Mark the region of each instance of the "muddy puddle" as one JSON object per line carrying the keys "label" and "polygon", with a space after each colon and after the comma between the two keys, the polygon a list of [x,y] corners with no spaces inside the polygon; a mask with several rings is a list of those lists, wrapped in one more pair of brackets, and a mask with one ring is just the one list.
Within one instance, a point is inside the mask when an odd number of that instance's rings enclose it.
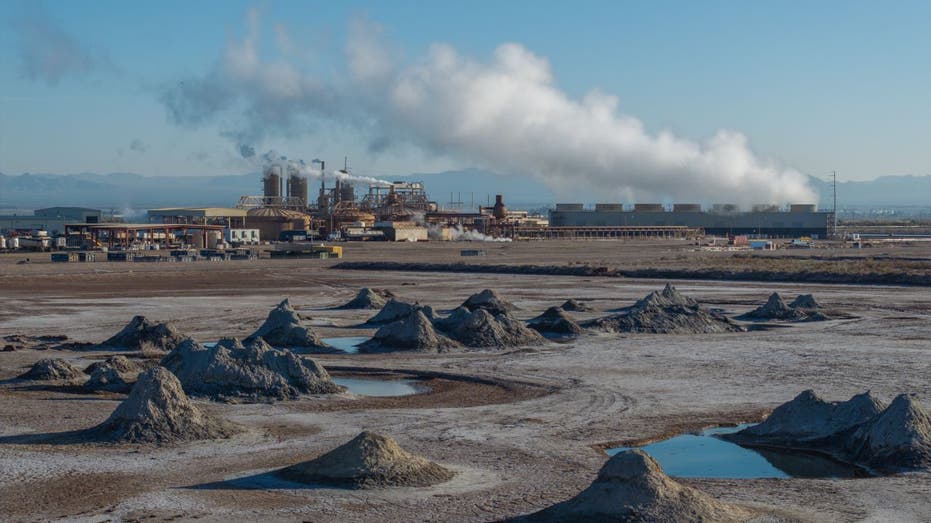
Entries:
{"label": "muddy puddle", "polygon": [[[715,435],[736,432],[751,425],[741,425],[736,427],[720,427],[708,429],[696,434],[684,434],[636,448],[642,449],[658,461],[668,475],[680,477],[742,479],[775,478],[853,478],[870,476],[860,468],[833,460],[825,456],[803,452],[769,449],[749,449],[721,439]],[[610,456],[632,447],[619,447],[606,450]]]}
{"label": "muddy puddle", "polygon": [[342,386],[346,387],[348,392],[358,395],[377,397],[385,397],[404,396],[426,392],[430,389],[418,383],[418,380],[382,380],[378,379],[333,377],[333,381]]}
{"label": "muddy puddle", "polygon": [[358,353],[358,345],[370,339],[369,337],[359,336],[354,336],[350,337],[333,337],[323,338],[323,342],[335,348],[351,354]]}

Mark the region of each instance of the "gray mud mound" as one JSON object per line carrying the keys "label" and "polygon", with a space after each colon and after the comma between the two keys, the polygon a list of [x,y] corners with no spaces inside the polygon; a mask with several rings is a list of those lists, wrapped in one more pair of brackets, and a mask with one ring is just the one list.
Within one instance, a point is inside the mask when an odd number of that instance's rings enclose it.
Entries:
{"label": "gray mud mound", "polygon": [[84,373],[69,362],[63,359],[41,359],[32,366],[29,371],[19,376],[19,378],[40,381],[51,381],[72,380],[84,377]]}
{"label": "gray mud mound", "polygon": [[769,297],[765,304],[739,317],[740,319],[753,320],[765,320],[799,321],[807,319],[809,315],[804,311],[789,306],[777,292],[773,292]]}
{"label": "gray mud mound", "polygon": [[84,369],[84,373],[89,374],[91,378],[82,386],[86,389],[94,391],[129,392],[139,373],[153,366],[155,362],[151,360],[144,362],[133,361],[122,355],[108,356],[104,361],[95,362]]}
{"label": "gray mud mound", "polygon": [[722,314],[705,310],[694,300],[681,294],[668,283],[662,292],[653,292],[617,314],[593,320],[581,325],[609,332],[651,333],[658,334],[703,334],[733,332],[741,332],[746,330]]}
{"label": "gray mud mound", "polygon": [[841,436],[844,454],[852,461],[883,472],[915,471],[919,470],[931,472],[931,417],[914,396],[901,394],[881,413],[870,420]]}
{"label": "gray mud mound", "polygon": [[812,294],[804,294],[796,297],[789,305],[790,307],[798,309],[814,310],[822,308]]}
{"label": "gray mud mound", "polygon": [[405,302],[392,298],[386,303],[376,315],[367,320],[366,324],[373,325],[382,325],[398,321],[411,315],[414,311],[419,310],[431,321],[435,319],[435,315],[433,309],[428,306],[423,306],[418,303],[413,304]]}
{"label": "gray mud mound", "polygon": [[108,356],[105,360],[95,362],[86,367],[83,372],[89,375],[99,368],[112,368],[121,373],[127,374],[137,372],[143,370],[143,365],[137,362],[131,360],[125,356],[121,355]]}
{"label": "gray mud mound", "polygon": [[698,306],[698,302],[690,297],[682,294],[673,286],[667,283],[662,291],[658,292],[654,291],[649,294],[637,302],[634,306],[644,306],[651,305],[663,307],[679,306],[688,307],[694,307]]}
{"label": "gray mud mound", "polygon": [[738,317],[737,319],[755,321],[823,321],[830,318],[818,310],[819,306],[811,295],[801,295],[788,305],[777,292],[773,292],[765,304],[753,310]]}
{"label": "gray mud mound", "polygon": [[165,323],[155,323],[142,316],[135,316],[128,325],[115,335],[103,342],[99,346],[110,348],[132,350],[153,350],[167,352],[172,350],[186,339],[172,325]]}
{"label": "gray mud mound", "polygon": [[518,308],[502,298],[493,290],[486,289],[469,297],[461,306],[472,312],[478,309],[483,309],[495,315],[512,311]]}
{"label": "gray mud mound", "polygon": [[483,348],[498,348],[522,346],[545,341],[540,334],[524,325],[524,323],[505,312],[494,314],[483,308],[477,308],[472,312],[468,312],[463,306],[453,311],[449,318],[437,323],[446,335],[468,347]]}
{"label": "gray mud mound", "polygon": [[593,308],[587,304],[574,299],[568,299],[560,306],[564,311],[571,312],[584,312],[593,310]]}
{"label": "gray mud mound", "polygon": [[780,446],[795,446],[819,440],[854,427],[871,419],[881,412],[884,405],[869,392],[858,394],[843,402],[831,402],[823,400],[811,390],[805,390],[792,400],[779,406],[761,423],[747,428],[734,434],[725,435],[725,438],[742,444],[768,444]]}
{"label": "gray mud mound", "polygon": [[175,442],[229,437],[236,431],[233,425],[224,421],[215,419],[195,407],[185,394],[179,381],[172,373],[161,367],[155,367],[142,374],[127,399],[122,402],[106,421],[89,431],[95,438],[116,442],[166,444]]}
{"label": "gray mud mound", "polygon": [[135,375],[125,374],[120,372],[115,368],[104,365],[96,368],[91,373],[89,378],[82,386],[89,391],[129,392],[135,379]]}
{"label": "gray mud mound", "polygon": [[408,452],[401,448],[395,440],[366,430],[347,443],[315,459],[282,469],[278,474],[291,481],[313,484],[320,484],[354,488],[367,489],[390,487],[425,487],[445,482],[453,478],[453,472],[420,456]]}
{"label": "gray mud mound", "polygon": [[719,501],[701,491],[679,483],[667,476],[656,461],[641,450],[628,450],[615,455],[603,466],[594,482],[575,497],[519,519],[521,521],[566,522],[742,522],[752,518],[756,515],[749,510]]}
{"label": "gray mud mound", "polygon": [[459,346],[459,344],[436,331],[432,322],[422,311],[415,309],[411,314],[399,320],[380,327],[371,339],[359,345],[359,352],[378,352],[403,351],[432,352],[441,352]]}
{"label": "gray mud mound", "polygon": [[347,310],[370,309],[379,309],[385,306],[387,300],[394,297],[393,293],[384,289],[362,288],[352,300],[336,308]]}
{"label": "gray mud mound", "polygon": [[260,338],[269,344],[275,347],[310,349],[318,349],[323,351],[334,350],[323,342],[311,328],[303,326],[300,317],[290,304],[289,300],[285,299],[276,306],[269,314],[265,322],[251,335],[244,340],[248,342]]}
{"label": "gray mud mound", "polygon": [[216,399],[237,398],[255,400],[296,398],[299,394],[325,394],[342,392],[344,388],[334,383],[325,369],[312,359],[301,356],[291,351],[272,348],[260,338],[244,345],[235,339],[222,339],[213,347],[205,347],[192,340],[187,341],[163,359],[161,364],[175,374],[188,394],[208,396]]}
{"label": "gray mud mound", "polygon": [[528,321],[527,325],[531,328],[545,335],[558,336],[578,336],[584,331],[575,320],[560,307],[551,307],[542,314]]}

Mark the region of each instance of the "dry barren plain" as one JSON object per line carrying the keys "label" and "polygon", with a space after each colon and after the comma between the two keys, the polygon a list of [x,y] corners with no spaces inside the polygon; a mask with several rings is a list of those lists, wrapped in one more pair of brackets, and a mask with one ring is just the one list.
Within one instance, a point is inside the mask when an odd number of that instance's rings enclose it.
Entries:
{"label": "dry barren plain", "polygon": [[[440,354],[313,355],[334,375],[419,378],[429,392],[404,397],[376,398],[346,393],[270,403],[222,403],[197,400],[197,406],[249,429],[229,439],[166,446],[39,443],[28,436],[76,430],[100,424],[126,395],[113,393],[88,394],[14,379],[40,358],[62,357],[82,367],[109,353],[23,349],[0,353],[0,519],[12,521],[56,520],[349,521],[491,521],[532,512],[575,495],[590,483],[607,457],[602,449],[616,444],[644,442],[710,426],[760,420],[773,408],[809,388],[828,399],[844,399],[867,389],[887,401],[900,392],[913,392],[931,409],[931,290],[927,287],[808,284],[773,282],[674,281],[680,292],[734,316],[760,305],[774,289],[787,296],[811,292],[823,303],[854,317],[749,332],[706,335],[586,334],[568,343],[551,342],[510,350],[463,350]],[[286,297],[323,337],[372,335],[374,328],[358,328],[374,311],[332,310],[365,286],[383,288],[446,312],[481,289],[492,288],[519,307],[515,315],[526,320],[569,298],[583,300],[597,310],[577,315],[584,320],[624,306],[665,285],[665,280],[527,275],[348,271],[331,269],[333,259],[179,264],[16,264],[20,256],[0,259],[0,336],[63,334],[74,340],[98,342],[115,333],[136,314],[171,323],[200,342],[253,333],[273,306]],[[931,475],[914,473],[862,479],[682,480],[721,500],[757,509],[774,521],[931,521]],[[403,446],[457,472],[453,480],[436,486],[361,490],[307,488],[261,480],[264,473],[317,456],[351,439],[364,428],[391,436]],[[728,266],[746,261],[726,253],[698,253],[682,242],[628,242],[481,243],[488,255],[473,263],[584,264],[638,267]],[[346,260],[460,261],[459,250],[476,244],[347,244]],[[820,251],[774,254],[770,257],[816,257],[803,263],[845,263],[841,258],[877,256],[927,261],[930,249],[919,246],[873,251]]]}

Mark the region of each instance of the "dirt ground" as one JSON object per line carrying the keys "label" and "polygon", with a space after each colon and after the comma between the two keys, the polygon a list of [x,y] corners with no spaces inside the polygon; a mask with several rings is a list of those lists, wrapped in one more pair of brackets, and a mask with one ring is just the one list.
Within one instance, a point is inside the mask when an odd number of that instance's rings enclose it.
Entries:
{"label": "dirt ground", "polygon": [[[774,289],[789,296],[810,291],[824,304],[857,317],[742,333],[696,336],[630,335],[586,335],[576,340],[505,351],[473,351],[444,354],[323,355],[315,358],[337,375],[418,378],[431,392],[400,398],[369,398],[346,394],[270,404],[198,403],[202,408],[249,428],[231,439],[166,447],[22,443],[22,436],[82,429],[105,420],[123,395],[89,394],[38,387],[12,379],[42,357],[63,357],[83,366],[105,353],[22,350],[0,353],[0,519],[14,521],[61,519],[84,521],[126,520],[489,521],[533,511],[572,496],[589,484],[607,457],[601,449],[618,442],[641,442],[713,425],[755,420],[804,389],[813,388],[826,399],[845,399],[868,388],[887,401],[899,392],[915,392],[931,407],[931,292],[921,287],[674,281],[674,285],[707,305],[738,314],[759,306]],[[372,312],[329,309],[351,299],[360,286],[380,287],[446,311],[483,288],[494,288],[520,308],[515,314],[525,320],[568,298],[582,299],[599,310],[576,315],[585,319],[631,303],[666,281],[480,274],[404,273],[329,270],[330,259],[180,264],[14,264],[18,257],[0,257],[0,335],[65,334],[78,341],[102,341],[138,314],[169,321],[200,341],[251,334],[274,305],[287,296],[322,336],[365,336],[374,331],[358,327]],[[757,508],[784,519],[808,521],[931,521],[931,474],[908,474],[891,477],[847,480],[686,480],[720,499]],[[453,481],[430,488],[397,488],[374,491],[303,488],[261,479],[265,472],[318,456],[365,429],[385,433],[409,449],[458,472]],[[730,263],[677,242],[537,242],[485,245],[487,262],[653,264]],[[345,258],[363,260],[459,261],[458,250],[475,244],[348,245]],[[891,247],[894,256],[927,257],[927,247]],[[824,251],[816,256],[848,256],[849,252]]]}

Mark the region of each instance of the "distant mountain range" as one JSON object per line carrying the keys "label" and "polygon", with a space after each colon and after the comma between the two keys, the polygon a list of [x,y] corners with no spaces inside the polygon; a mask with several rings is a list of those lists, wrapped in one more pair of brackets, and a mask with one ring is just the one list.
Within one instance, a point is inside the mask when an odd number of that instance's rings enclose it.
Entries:
{"label": "distant mountain range", "polygon": [[[261,181],[258,173],[217,176],[174,176],[148,177],[130,173],[94,174],[32,174],[8,175],[0,173],[0,208],[30,209],[51,206],[82,206],[105,209],[115,209],[124,213],[162,206],[234,206],[241,196],[261,194]],[[541,184],[526,176],[502,176],[476,168],[435,173],[420,173],[398,176],[379,176],[390,181],[423,181],[431,198],[445,207],[449,201],[462,201],[465,209],[494,200],[494,194],[503,194],[508,206],[543,207],[557,202],[555,196]],[[838,204],[839,208],[864,207],[931,207],[931,175],[883,176],[870,181],[838,182]],[[811,177],[811,183],[821,194],[821,208],[831,208],[831,183]],[[311,197],[316,193],[317,182],[311,180]]]}

